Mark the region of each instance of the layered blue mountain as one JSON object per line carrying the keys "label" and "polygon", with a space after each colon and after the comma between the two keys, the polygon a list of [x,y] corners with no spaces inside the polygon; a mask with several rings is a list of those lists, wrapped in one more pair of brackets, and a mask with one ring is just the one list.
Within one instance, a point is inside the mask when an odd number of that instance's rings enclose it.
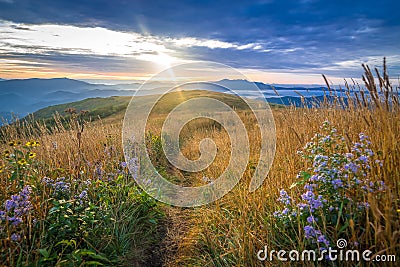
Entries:
{"label": "layered blue mountain", "polygon": [[[22,117],[39,109],[53,105],[77,101],[88,98],[118,96],[130,96],[135,94],[140,95],[159,94],[164,92],[166,88],[170,88],[171,84],[167,82],[154,82],[145,84],[138,93],[137,90],[142,85],[139,83],[108,85],[104,84],[93,84],[86,82],[65,78],[41,79],[34,78],[32,79],[20,79],[8,80],[0,79],[0,117],[8,120],[13,116]],[[263,96],[270,102],[280,104],[301,106],[302,101],[300,96],[304,96],[305,100],[318,99],[322,99],[326,90],[323,86],[316,85],[312,87],[308,88],[300,86],[286,86],[266,84],[259,82],[255,83],[261,92],[254,90],[254,83],[244,80],[233,80],[226,79],[218,81],[210,82],[209,86],[203,84],[199,89],[196,84],[185,86],[185,90],[197,89],[217,91],[221,92],[232,93],[229,89],[233,89],[243,97],[256,98]]]}
{"label": "layered blue mountain", "polygon": [[0,116],[6,119],[10,118],[11,114],[15,114],[15,116],[21,117],[40,109],[52,105],[81,100],[91,97],[103,97],[127,95],[132,95],[132,90],[125,90],[126,86],[134,89],[138,88],[140,84],[125,85],[125,89],[121,89],[117,86],[97,84],[92,84],[81,81],[65,78],[43,79],[35,79],[0,80]]}

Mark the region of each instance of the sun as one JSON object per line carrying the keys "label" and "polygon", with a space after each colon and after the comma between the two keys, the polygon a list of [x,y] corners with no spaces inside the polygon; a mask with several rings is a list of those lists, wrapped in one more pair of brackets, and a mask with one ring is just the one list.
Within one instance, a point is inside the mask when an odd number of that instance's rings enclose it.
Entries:
{"label": "sun", "polygon": [[162,66],[167,68],[171,67],[171,65],[175,60],[174,58],[165,53],[159,52],[157,56],[156,57],[156,63]]}
{"label": "sun", "polygon": [[154,63],[159,66],[163,68],[169,68],[171,67],[173,63],[178,61],[178,59],[172,56],[171,56],[164,52],[155,52],[157,53],[147,54],[141,54],[140,56],[136,57],[141,60],[148,61]]}

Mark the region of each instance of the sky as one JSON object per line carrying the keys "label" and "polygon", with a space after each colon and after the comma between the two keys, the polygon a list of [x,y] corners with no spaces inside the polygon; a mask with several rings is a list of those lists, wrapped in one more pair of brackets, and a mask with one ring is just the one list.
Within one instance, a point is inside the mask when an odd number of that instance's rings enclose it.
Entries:
{"label": "sky", "polygon": [[400,76],[400,1],[357,1],[298,0],[294,1],[269,0],[249,1],[185,1],[103,0],[93,1],[71,0],[0,0],[0,78],[8,79],[21,78],[41,78],[64,77],[97,81],[115,80],[119,82],[136,80],[141,81],[148,79],[162,70],[178,64],[200,61],[214,61],[238,69],[251,80],[269,83],[298,84],[324,84],[321,74],[325,74],[334,83],[340,83],[345,78],[360,78],[362,74],[362,62],[380,68],[385,55],[389,68],[389,74],[393,77]]}

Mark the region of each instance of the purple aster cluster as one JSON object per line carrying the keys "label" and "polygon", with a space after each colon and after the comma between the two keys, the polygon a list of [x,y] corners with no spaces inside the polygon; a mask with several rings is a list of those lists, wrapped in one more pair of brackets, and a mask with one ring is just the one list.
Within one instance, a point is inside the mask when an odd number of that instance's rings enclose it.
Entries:
{"label": "purple aster cluster", "polygon": [[19,234],[15,233],[13,233],[10,238],[12,241],[17,242],[21,240],[21,236]]}
{"label": "purple aster cluster", "polygon": [[370,179],[366,179],[362,181],[359,183],[363,185],[360,186],[364,193],[370,193],[381,192],[385,191],[387,187],[383,181],[379,181],[375,182],[368,180]]}
{"label": "purple aster cluster", "polygon": [[88,189],[86,188],[84,189],[78,194],[73,197],[73,199],[74,199],[81,205],[85,204],[83,203],[87,201],[88,201]]}
{"label": "purple aster cluster", "polygon": [[55,196],[59,194],[66,195],[64,194],[69,194],[71,190],[71,185],[70,183],[66,181],[65,177],[60,177],[55,180],[52,179],[48,177],[44,177],[42,180],[42,182],[45,186],[53,189],[53,196]]}
{"label": "purple aster cluster", "polygon": [[275,217],[280,218],[287,217],[285,218],[292,217],[296,217],[297,213],[296,212],[292,207],[292,199],[284,189],[281,189],[279,193],[280,195],[278,199],[278,201],[284,204],[285,206],[285,208],[281,211],[275,211],[274,214]]}
{"label": "purple aster cluster", "polygon": [[101,180],[103,176],[104,172],[102,168],[102,163],[98,163],[98,165],[97,163],[94,171],[96,179],[97,178]]}
{"label": "purple aster cluster", "polygon": [[309,190],[302,194],[302,200],[305,202],[297,205],[302,208],[302,209],[307,208],[307,210],[311,212],[311,213],[318,209],[323,207],[323,203],[327,202],[326,201],[323,197],[322,195],[315,195],[315,193],[311,190]]}
{"label": "purple aster cluster", "polygon": [[65,181],[65,177],[61,177],[56,179],[54,184],[53,186],[55,191],[57,192],[64,193],[68,193],[70,190],[70,183]]}
{"label": "purple aster cluster", "polygon": [[58,198],[64,198],[66,197],[78,201],[80,205],[82,205],[89,200],[88,195],[88,188],[92,183],[90,179],[84,180],[73,180],[72,183],[66,181],[66,177],[60,177],[55,180],[47,177],[42,178],[42,182],[44,185],[52,190],[52,196]]}
{"label": "purple aster cluster", "polygon": [[290,197],[284,189],[283,188],[280,192],[280,197],[278,198],[278,202],[279,201],[284,204],[287,205],[289,205],[291,201],[291,198]]}
{"label": "purple aster cluster", "polygon": [[304,227],[305,238],[307,239],[311,239],[313,243],[315,241],[324,245],[328,247],[330,243],[326,236],[322,234],[320,230],[315,229],[313,226],[308,225]]}
{"label": "purple aster cluster", "polygon": [[128,163],[131,168],[132,174],[135,180],[138,178],[138,171],[139,165],[138,158],[134,157],[134,158],[129,159],[129,162]]}
{"label": "purple aster cluster", "polygon": [[[342,208],[342,218],[346,216],[352,216],[351,212],[356,208],[362,213],[369,208],[369,203],[356,198],[362,196],[366,193],[376,193],[385,191],[386,187],[383,181],[372,181],[367,178],[373,161],[374,153],[369,147],[371,143],[368,137],[363,133],[359,133],[359,140],[353,144],[350,152],[347,151],[347,147],[345,140],[329,122],[324,122],[321,127],[326,134],[316,134],[311,141],[307,143],[303,150],[298,153],[307,160],[310,161],[311,165],[307,172],[300,172],[298,178],[301,182],[293,184],[295,185],[304,184],[304,190],[301,196],[301,199],[296,205],[294,199],[291,199],[286,191],[282,189],[279,196],[278,201],[284,205],[283,209],[275,212],[274,215],[278,220],[291,221],[295,221],[293,217],[299,216],[303,220],[304,226],[305,237],[313,243],[318,243],[320,248],[323,246],[329,247],[329,240],[318,230],[318,225],[322,222],[328,223],[332,219],[333,225],[337,225],[337,217],[330,215]],[[347,206],[343,208],[343,203],[347,203],[354,208],[350,208],[347,212]],[[378,160],[377,164],[382,165],[382,161]],[[355,195],[354,192],[360,193]]]}
{"label": "purple aster cluster", "polygon": [[[15,227],[23,223],[23,219],[30,213],[33,207],[30,201],[30,195],[32,191],[31,186],[26,186],[17,194],[12,195],[9,199],[4,202],[4,206],[5,210],[0,210],[0,223],[6,222],[10,225]],[[13,233],[10,237],[12,241],[17,242],[22,238],[18,233]]]}

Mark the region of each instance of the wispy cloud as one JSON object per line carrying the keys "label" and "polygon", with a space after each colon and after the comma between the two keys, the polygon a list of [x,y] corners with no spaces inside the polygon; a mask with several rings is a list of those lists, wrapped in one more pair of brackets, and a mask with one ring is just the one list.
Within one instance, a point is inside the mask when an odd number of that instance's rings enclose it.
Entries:
{"label": "wispy cloud", "polygon": [[[292,76],[301,73],[311,78],[321,73],[339,77],[360,77],[362,70],[360,64],[365,63],[380,66],[384,55],[388,58],[389,68],[395,76],[399,74],[400,68],[398,42],[400,38],[400,13],[392,11],[400,9],[400,2],[387,0],[375,1],[356,0],[352,1],[298,1],[294,0],[242,1],[179,1],[175,0],[135,1],[117,1],[100,0],[96,1],[64,0],[55,1],[39,0],[21,0],[13,2],[0,0],[0,57],[10,63],[1,62],[0,69],[8,72],[11,78],[14,65],[22,77],[24,66],[28,71],[24,75],[33,76],[41,70],[52,75],[58,71],[64,75],[70,73],[113,75],[149,75],[172,64],[201,60],[208,60],[223,63],[239,69],[255,71],[248,73],[266,74],[264,81],[268,82],[268,73],[279,73],[273,77],[283,77],[282,72]],[[17,64],[9,60],[24,60]]]}
{"label": "wispy cloud", "polygon": [[212,49],[232,49],[243,50],[247,49],[260,50],[263,48],[261,44],[255,43],[241,44],[233,43],[212,39],[200,39],[191,37],[177,38],[164,38],[132,32],[115,31],[100,27],[80,27],[69,25],[31,25],[17,24],[4,21],[0,23],[0,44],[4,51],[9,52],[24,53],[29,52],[44,54],[50,51],[56,51],[63,52],[67,54],[88,54],[105,55],[126,56],[144,58],[142,55],[151,55],[159,53],[176,53],[174,48],[204,47]]}
{"label": "wispy cloud", "polygon": [[26,52],[44,54],[50,51],[59,51],[68,54],[88,54],[107,55],[130,56],[134,57],[143,53],[161,53],[169,52],[167,48],[155,38],[144,36],[140,34],[132,32],[119,32],[97,27],[93,28],[87,27],[79,27],[67,25],[29,25],[13,24],[9,22],[2,22],[0,25],[0,44],[5,52],[28,53]]}
{"label": "wispy cloud", "polygon": [[53,25],[49,24],[39,25],[18,24],[6,21],[0,21],[0,65],[3,73],[22,72],[32,73],[38,71],[54,73],[61,65],[75,67],[82,71],[89,68],[107,70],[113,69],[113,65],[120,71],[124,68],[144,71],[145,66],[149,72],[147,62],[151,62],[163,68],[176,64],[197,60],[196,55],[190,55],[190,48],[199,47],[207,49],[251,50],[256,51],[262,50],[263,46],[258,43],[238,44],[212,39],[201,39],[192,37],[172,38],[166,38],[129,31],[117,31],[99,27],[81,27],[69,25]]}
{"label": "wispy cloud", "polygon": [[242,50],[247,49],[260,50],[263,48],[261,44],[257,43],[238,44],[216,40],[211,39],[207,40],[208,39],[202,39],[191,37],[187,37],[183,38],[175,39],[170,39],[170,41],[176,45],[183,47],[206,47],[212,49],[220,48],[221,49],[233,49]]}

